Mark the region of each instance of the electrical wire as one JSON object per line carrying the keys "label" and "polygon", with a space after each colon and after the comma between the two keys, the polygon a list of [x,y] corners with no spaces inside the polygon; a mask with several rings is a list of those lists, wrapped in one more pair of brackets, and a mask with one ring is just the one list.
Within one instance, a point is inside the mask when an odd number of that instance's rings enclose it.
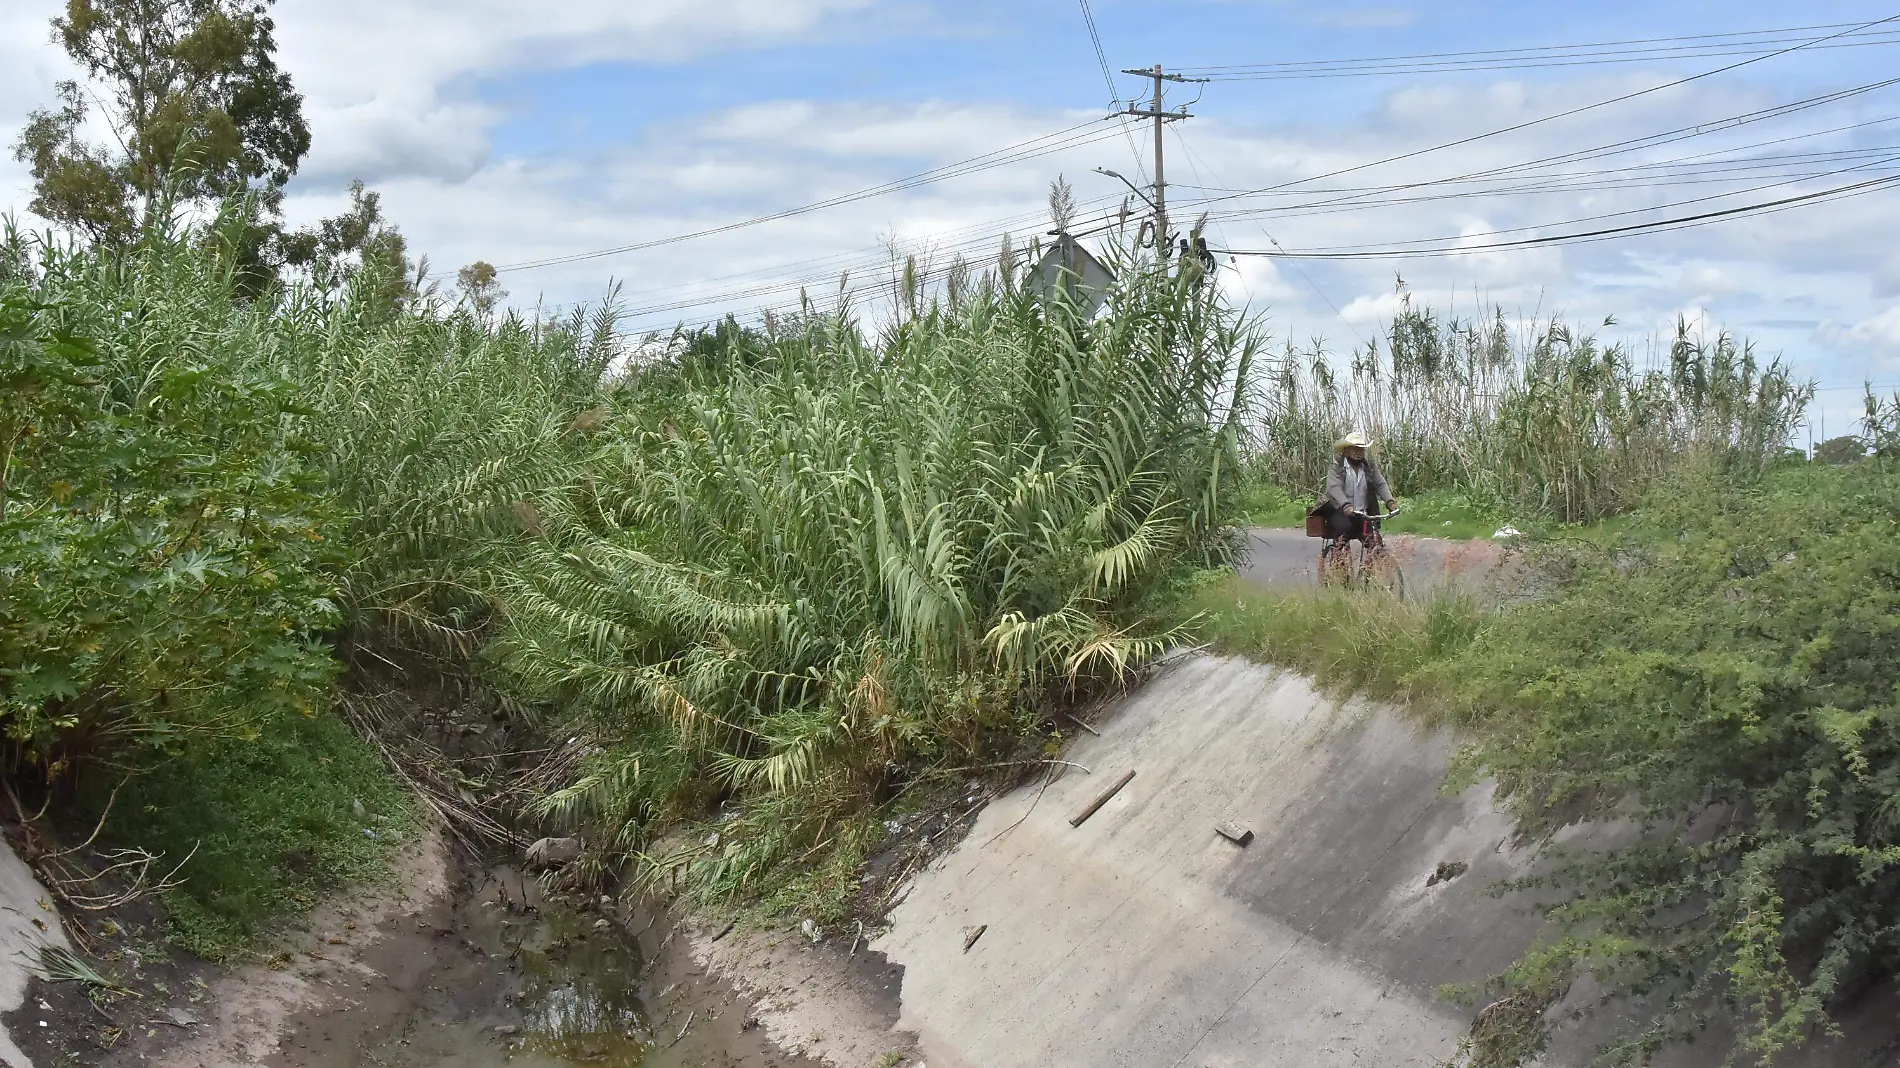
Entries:
{"label": "electrical wire", "polygon": [[[1271,81],[1379,77],[1553,69],[1762,55],[1762,48],[1725,48],[1672,50],[1609,55],[1592,58],[1587,53],[1568,58],[1532,59],[1481,64],[1477,63],[1432,64],[1325,71],[1312,71],[1210,74],[1201,76],[1210,81],[1228,82],[1245,81]],[[1877,47],[1900,43],[1900,35],[1890,31],[1868,36],[1870,39],[1814,44],[1814,50]]]}
{"label": "electrical wire", "polygon": [[1760,47],[1826,38],[1791,36],[1847,29],[1846,38],[1885,38],[1891,31],[1868,31],[1865,23],[1828,23],[1784,28],[1511,48],[1385,56],[1267,62],[1180,68],[1181,73],[1217,77],[1227,74],[1325,72],[1443,63],[1500,63],[1562,59],[1570,56],[1613,55],[1740,47]]}
{"label": "electrical wire", "polygon": [[1099,32],[1089,0],[1077,0],[1116,115],[1128,145],[1138,173],[1146,183],[1145,164],[1128,123],[1126,113],[1128,107],[1120,96]]}
{"label": "electrical wire", "polygon": [[[1725,132],[1744,126],[1780,118],[1900,84],[1900,78],[1891,78],[1751,111],[1584,149],[1565,152],[1512,164],[1484,168],[1448,177],[1390,184],[1325,203],[1354,203],[1373,193],[1401,191],[1607,157]],[[1192,201],[1195,206],[1270,195],[1296,196],[1325,191],[1298,189],[1316,178]],[[1332,172],[1337,175],[1363,169],[1374,164]]]}
{"label": "electrical wire", "polygon": [[[1700,136],[1723,129],[1731,129],[1746,122],[1759,120],[1766,117],[1778,117],[1802,108],[1835,101],[1855,93],[1862,92],[1892,84],[1900,79],[1894,79],[1887,82],[1845,90],[1789,105],[1783,105],[1710,123],[1631,140],[1580,152],[1574,152],[1499,168],[1495,168],[1447,179],[1390,186],[1378,187],[1353,195],[1362,200],[1370,193],[1374,195],[1427,185],[1442,184],[1472,179],[1488,175],[1500,175],[1515,171],[1526,171],[1541,165],[1559,162],[1572,162],[1589,158],[1594,154],[1611,154],[1666,142],[1665,137],[1679,139],[1692,136]],[[1360,165],[1278,186],[1252,190],[1238,191],[1226,196],[1208,198],[1184,204],[1184,208],[1200,207],[1208,204],[1277,192],[1296,186],[1354,171],[1362,170],[1397,160],[1470,143],[1483,138],[1522,129],[1539,123],[1551,121],[1598,107],[1658,91],[1662,89],[1707,77],[1805,47],[1814,47],[1819,43],[1842,35],[1833,34],[1826,37],[1810,39],[1768,55],[1759,56],[1669,83],[1556,114],[1542,117],[1499,130],[1396,156],[1388,159]],[[743,299],[767,293],[780,293],[809,287],[814,284],[823,284],[822,280],[800,278],[773,285],[765,285],[707,295],[694,299],[665,302],[650,308],[640,309],[642,314],[658,314],[725,300]],[[1552,187],[1551,182],[1580,181],[1580,176],[1545,175],[1539,176],[1532,174],[1546,184],[1542,187],[1520,187],[1515,190],[1493,191],[1493,195],[1500,195],[1504,192],[1555,191],[1567,191],[1560,185]],[[1304,210],[1315,214],[1321,205],[1308,204],[1276,209],[1250,209],[1262,213],[1275,211]],[[1891,19],[1885,19],[1867,23],[1853,24],[1848,33],[1859,32],[1900,18],[1896,16]],[[1270,243],[1277,245],[1275,254],[1290,258],[1301,256],[1300,252],[1289,253],[1279,247],[1270,234],[1266,234]],[[1640,224],[1640,229],[1667,225],[1667,220]],[[1467,250],[1467,246],[1454,249],[1439,250],[1444,254],[1458,254]],[[1069,131],[1061,131],[1049,137],[1056,137],[1084,128],[1089,124],[1084,124]],[[1244,211],[1220,214],[1224,218],[1238,217],[1248,212]],[[1304,195],[1330,192],[1325,190],[1306,189],[1300,192]],[[1409,250],[1406,255],[1430,254],[1433,250]],[[702,283],[686,283],[681,285],[663,288],[679,289]],[[1115,223],[1112,219],[1104,220],[1103,226],[1111,226]],[[1098,56],[1098,61],[1105,62],[1105,52]],[[1351,206],[1374,206],[1376,205],[1355,203]],[[1570,237],[1580,239],[1587,235],[1570,235]],[[1092,13],[1085,11],[1085,16],[1089,16],[1092,23]],[[681,240],[689,237],[702,235],[682,235]],[[722,232],[725,228],[719,228],[710,232]],[[1354,196],[1348,196],[1346,200],[1353,200]],[[611,250],[601,254],[613,254]],[[1756,206],[1756,210],[1761,210],[1761,206]]]}
{"label": "electrical wire", "polygon": [[[1212,214],[1213,219],[1232,219],[1269,214],[1289,217],[1478,195],[1494,196],[1577,191],[1593,188],[1636,188],[1688,183],[1688,178],[1679,183],[1666,180],[1603,182],[1588,185],[1588,179],[1602,179],[1630,173],[1667,174],[1664,169],[1722,153],[1746,152],[1753,148],[1782,144],[1801,138],[1848,131],[1888,120],[1883,118],[1782,137],[1749,145],[1729,147],[1685,155],[1672,160],[1653,161],[1628,167],[1552,174],[1514,173],[1526,165],[1492,168],[1487,172],[1473,172],[1477,177],[1462,177],[1431,182],[1409,183],[1399,186],[1376,186],[1363,190],[1376,193],[1421,186],[1510,181],[1520,183],[1511,187],[1442,194],[1428,197],[1371,199],[1344,197],[1352,203],[1330,206],[1330,201]],[[853,271],[884,266],[890,261],[890,253],[872,250],[869,257],[846,262],[851,254],[842,254],[823,261],[830,275],[798,277],[772,285],[756,285],[697,294],[639,309],[635,314],[659,314],[733,300],[794,293],[801,288],[826,286],[836,281],[839,267]],[[982,237],[935,247],[931,250],[947,255],[994,242],[1002,226],[1030,216],[1018,216],[1002,222],[995,221],[964,228],[962,232]],[[1684,129],[1706,131],[1732,129],[1736,120],[1788,113],[1788,109],[1809,101],[1754,112]],[[1665,134],[1654,134],[1610,146],[1621,149],[1655,142]],[[1809,153],[1786,158],[1836,159],[1853,157],[1853,151],[1821,154]],[[1592,151],[1566,153],[1549,159],[1564,162],[1586,158]],[[661,289],[679,291],[720,279],[704,279]],[[1774,159],[1759,161],[1723,161],[1722,166],[1767,165]],[[1719,180],[1738,181],[1759,176],[1739,173]],[[1798,173],[1787,177],[1811,179],[1827,172]],[[1285,251],[1263,226],[1262,233],[1277,250]],[[1328,194],[1352,190],[1303,190],[1299,192]],[[1103,216],[1103,224],[1113,225],[1114,215]],[[1836,98],[1841,94],[1828,94],[1818,99],[1823,101]],[[1106,196],[1090,203],[1099,204],[1114,199]],[[1192,147],[1182,140],[1184,150],[1193,153]],[[1091,231],[1084,227],[1076,228],[1083,235]],[[759,278],[758,274],[748,273],[742,277]],[[1679,169],[1678,174],[1693,173]]]}
{"label": "electrical wire", "polygon": [[1900,14],[1860,24],[1851,29],[1731,63],[1674,80],[1485,132],[1304,178],[1218,199],[1224,199],[1289,188],[1471,144],[1486,139],[1512,133],[1695,82],[1794,52],[1852,32],[1900,21]]}
{"label": "electrical wire", "polygon": [[1655,220],[1571,234],[1552,235],[1486,244],[1420,249],[1396,249],[1369,251],[1338,251],[1330,249],[1266,250],[1223,250],[1227,255],[1275,258],[1340,260],[1425,258],[1558,245],[1589,243],[1633,234],[1690,228],[1744,215],[1766,214],[1820,201],[1862,195],[1900,183],[1900,174],[1770,201],[1669,219]]}
{"label": "electrical wire", "polygon": [[[1309,288],[1332,310],[1335,315],[1361,345],[1368,345],[1367,340],[1345,316],[1339,307],[1319,286],[1298,260],[1287,261],[1306,283]],[[1178,127],[1174,130],[1176,138],[1188,160],[1198,179],[1201,167],[1197,160],[1197,154],[1187,142],[1185,137]],[[1255,219],[1251,219],[1273,248],[1280,249],[1279,242],[1268,232],[1264,224]],[[1213,172],[1210,164],[1207,171],[1211,176]]]}
{"label": "electrical wire", "polygon": [[803,205],[691,232],[580,253],[553,256],[496,267],[499,272],[522,271],[607,257],[713,236],[959,177],[1093,143],[1114,136],[1116,131],[1099,129],[1080,134],[1105,119],[1097,119],[966,160],[938,167],[915,175]]}

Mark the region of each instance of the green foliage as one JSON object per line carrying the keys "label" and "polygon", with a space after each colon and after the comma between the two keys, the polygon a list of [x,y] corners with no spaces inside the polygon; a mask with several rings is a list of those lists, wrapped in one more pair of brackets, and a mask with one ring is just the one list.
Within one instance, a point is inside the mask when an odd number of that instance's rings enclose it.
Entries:
{"label": "green foliage", "polygon": [[[0,610],[0,722],[6,729],[8,774],[66,795],[75,781],[96,814],[123,782],[106,824],[109,839],[165,853],[159,872],[186,860],[167,902],[180,941],[207,956],[234,954],[272,918],[307,906],[317,893],[369,873],[408,819],[405,796],[378,756],[327,711],[337,669],[326,636],[339,622],[339,578],[353,573],[333,491],[317,458],[321,443],[299,431],[316,425],[282,355],[295,321],[274,304],[240,300],[220,229],[189,236],[154,232],[132,251],[7,248],[27,268],[0,287]],[[358,800],[388,820],[365,825],[352,817]]]}
{"label": "green foliage", "polygon": [[1463,540],[1491,537],[1509,521],[1510,513],[1497,505],[1464,491],[1440,488],[1431,489],[1412,497],[1401,497],[1402,513],[1383,523],[1382,530],[1389,534],[1408,533],[1448,539]]}
{"label": "green foliage", "polygon": [[268,0],[70,0],[52,24],[59,44],[104,90],[106,118],[116,136],[116,148],[87,144],[79,134],[88,112],[88,92],[74,81],[61,82],[57,109],[34,111],[15,148],[17,158],[30,165],[36,182],[32,211],[109,245],[129,245],[171,195],[190,202],[256,191],[273,214],[286,184],[310,146],[310,134],[289,76],[275,65],[274,23],[265,13]]}
{"label": "green foliage", "polygon": [[1816,463],[1845,464],[1864,458],[1868,453],[1867,443],[1862,439],[1853,435],[1842,435],[1822,442],[1815,446],[1813,458]]}
{"label": "green foliage", "polygon": [[1842,470],[1808,466],[1776,475],[1759,489],[1739,492],[1719,479],[1691,480],[1648,504],[1640,533],[1610,554],[1584,549],[1563,557],[1567,579],[1553,600],[1512,610],[1429,674],[1450,716],[1477,738],[1462,760],[1463,776],[1493,775],[1523,827],[1545,831],[1582,818],[1636,818],[1647,831],[1642,843],[1610,854],[1575,856],[1544,880],[1574,894],[1552,910],[1554,950],[1567,975],[1589,972],[1617,992],[1646,991],[1657,999],[1658,1016],[1611,1051],[1611,1063],[1639,1063],[1666,1040],[1695,1034],[1710,1003],[1725,1006],[1741,1023],[1743,1049],[1764,1059],[1801,1041],[1835,1004],[1894,969],[1900,904],[1900,850],[1891,809],[1900,779],[1900,478],[1866,465]]}
{"label": "green foliage", "polygon": [[611,307],[553,322],[483,321],[467,308],[448,314],[432,300],[395,308],[388,305],[390,266],[374,266],[350,275],[339,293],[297,286],[273,312],[272,365],[299,386],[299,397],[316,415],[302,427],[314,440],[316,460],[345,517],[343,539],[350,552],[338,575],[349,641],[467,659],[484,642],[491,617],[490,576],[508,572],[513,557],[583,479],[580,460],[596,451],[590,443],[609,423],[601,382],[616,351]]}
{"label": "green foliage", "polygon": [[1796,384],[1778,359],[1762,366],[1749,347],[1724,334],[1705,341],[1679,322],[1677,335],[1658,367],[1638,370],[1629,352],[1554,321],[1514,329],[1495,308],[1488,319],[1442,319],[1406,294],[1389,330],[1387,349],[1357,352],[1343,375],[1322,352],[1287,352],[1268,384],[1265,425],[1253,461],[1268,479],[1297,496],[1316,495],[1338,436],[1359,428],[1376,438],[1381,462],[1400,494],[1455,489],[1481,509],[1573,523],[1626,511],[1688,460],[1720,462],[1739,480],[1751,479],[1776,460],[1812,396],[1811,387]]}
{"label": "green foliage", "polygon": [[1250,526],[1277,528],[1299,527],[1303,525],[1306,514],[1314,502],[1304,495],[1295,495],[1276,482],[1248,471],[1240,488],[1237,509],[1237,521]]}
{"label": "green foliage", "polygon": [[66,753],[90,750],[165,750],[198,735],[249,735],[283,713],[308,713],[320,703],[333,674],[318,634],[335,622],[334,586],[327,578],[329,514],[318,477],[291,425],[297,409],[290,384],[254,364],[258,321],[232,304],[213,264],[147,251],[120,265],[91,255],[48,255],[38,276],[0,292],[0,544],[0,723],[30,759],[55,769]]}
{"label": "green foliage", "polygon": [[352,286],[353,328],[366,331],[394,319],[422,294],[421,278],[428,273],[426,263],[412,264],[407,254],[407,241],[398,228],[385,221],[380,209],[380,195],[358,180],[349,183],[350,209],[305,228],[279,235],[275,252],[286,265],[306,271],[310,285],[319,293],[331,295]]}
{"label": "green foliage", "polygon": [[[180,943],[214,961],[242,953],[278,919],[311,908],[323,892],[378,876],[391,849],[413,835],[415,817],[407,791],[382,765],[380,755],[331,713],[286,718],[253,740],[219,738],[185,749],[180,756],[132,779],[116,800],[112,825],[115,835],[166,855],[166,868],[187,856],[182,885],[163,900]],[[94,804],[102,804],[103,790],[93,790]]]}
{"label": "green foliage", "polygon": [[1862,422],[1865,441],[1871,454],[1886,460],[1900,458],[1900,390],[1883,399],[1869,387],[1864,398],[1865,412]]}
{"label": "green foliage", "polygon": [[1490,776],[1523,830],[1543,839],[1580,820],[1631,821],[1643,831],[1634,845],[1597,852],[1557,852],[1550,871],[1520,884],[1548,902],[1549,935],[1489,989],[1494,1000],[1463,1052],[1479,1068],[1520,1064],[1544,1045],[1543,1010],[1586,975],[1611,999],[1634,998],[1637,1025],[1604,1052],[1607,1064],[1639,1065],[1667,1043],[1697,1035],[1714,1013],[1738,1023],[1741,1051],[1767,1062],[1828,1023],[1828,1012],[1895,971],[1900,955],[1900,852],[1893,806],[1900,778],[1900,472],[1873,460],[1844,468],[1796,464],[1740,488],[1719,471],[1690,470],[1655,493],[1611,537],[1551,540],[1533,554],[1531,575],[1544,595],[1496,609],[1448,600],[1422,605],[1327,591],[1269,593],[1230,583],[1201,591],[1185,603],[1223,648],[1313,672],[1333,687],[1401,699],[1467,736],[1451,785]]}
{"label": "green foliage", "polygon": [[654,862],[685,869],[691,886],[713,893],[757,892],[763,872],[805,858],[884,789],[925,767],[982,763],[993,747],[1030,727],[1047,701],[1073,688],[1113,684],[1166,642],[1137,606],[1176,567],[1222,561],[1229,550],[1238,423],[1248,404],[1253,335],[1192,286],[1148,276],[1119,293],[1114,313],[1093,321],[985,283],[869,338],[847,320],[817,319],[687,340],[682,356],[636,373],[619,386],[606,438],[568,494],[540,502],[540,525],[492,575],[508,622],[496,652],[509,674],[547,704],[575,711],[607,747],[577,784],[547,800],[547,812],[600,821],[632,849],[653,829],[626,823],[637,814],[696,815],[705,787],[667,801],[642,786],[660,728],[696,782],[733,796],[715,846],[699,845]]}

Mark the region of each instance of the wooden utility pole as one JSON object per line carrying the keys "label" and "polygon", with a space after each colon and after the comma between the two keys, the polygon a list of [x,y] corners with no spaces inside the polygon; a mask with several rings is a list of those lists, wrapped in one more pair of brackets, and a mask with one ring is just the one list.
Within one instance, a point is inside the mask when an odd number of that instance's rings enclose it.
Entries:
{"label": "wooden utility pole", "polygon": [[1174,112],[1164,108],[1164,87],[1166,82],[1186,83],[1208,81],[1166,73],[1161,65],[1157,64],[1151,68],[1123,70],[1123,73],[1151,78],[1154,82],[1151,105],[1146,109],[1130,106],[1124,113],[1131,116],[1151,119],[1153,123],[1155,157],[1151,204],[1154,211],[1155,240],[1158,257],[1165,260],[1173,250],[1166,208],[1163,131],[1166,123],[1191,117],[1184,106]]}

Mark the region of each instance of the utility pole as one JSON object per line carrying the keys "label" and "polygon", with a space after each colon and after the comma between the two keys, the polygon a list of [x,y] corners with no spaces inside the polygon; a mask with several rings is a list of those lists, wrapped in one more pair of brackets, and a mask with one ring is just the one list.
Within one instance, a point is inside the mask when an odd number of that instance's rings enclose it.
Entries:
{"label": "utility pole", "polygon": [[1158,258],[1165,259],[1172,253],[1166,208],[1163,131],[1167,122],[1189,118],[1185,105],[1174,111],[1164,110],[1164,87],[1167,82],[1187,83],[1208,81],[1204,78],[1189,78],[1165,72],[1159,63],[1151,68],[1125,69],[1123,73],[1150,78],[1154,82],[1151,105],[1146,110],[1131,106],[1123,113],[1131,116],[1151,119],[1153,123],[1155,156],[1151,203],[1154,212],[1155,240]]}

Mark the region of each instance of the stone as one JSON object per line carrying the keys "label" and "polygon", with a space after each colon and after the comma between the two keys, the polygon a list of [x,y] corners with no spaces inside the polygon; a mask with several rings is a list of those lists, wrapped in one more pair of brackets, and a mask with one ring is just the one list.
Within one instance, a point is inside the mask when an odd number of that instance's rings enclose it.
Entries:
{"label": "stone", "polygon": [[583,850],[582,840],[577,837],[548,837],[534,841],[525,852],[525,860],[530,869],[543,870],[561,867],[579,859]]}

